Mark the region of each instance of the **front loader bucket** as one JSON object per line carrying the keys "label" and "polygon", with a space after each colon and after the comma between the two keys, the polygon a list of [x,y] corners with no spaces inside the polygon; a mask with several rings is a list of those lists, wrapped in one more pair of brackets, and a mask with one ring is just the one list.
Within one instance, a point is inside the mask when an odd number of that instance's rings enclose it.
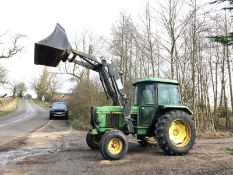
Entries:
{"label": "front loader bucket", "polygon": [[58,65],[61,60],[66,61],[66,60],[68,56],[71,51],[71,47],[69,42],[68,41],[65,31],[60,24],[57,23],[55,29],[52,34],[43,40],[39,42],[35,43],[34,58],[34,64],[55,67]]}

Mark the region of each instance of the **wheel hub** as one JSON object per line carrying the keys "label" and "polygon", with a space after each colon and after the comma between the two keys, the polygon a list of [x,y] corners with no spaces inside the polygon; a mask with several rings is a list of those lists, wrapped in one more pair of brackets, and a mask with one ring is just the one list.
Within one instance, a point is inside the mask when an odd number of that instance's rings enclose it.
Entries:
{"label": "wheel hub", "polygon": [[108,145],[108,147],[109,151],[113,154],[118,154],[122,151],[123,147],[123,144],[121,140],[117,138],[113,138],[115,139],[111,139]]}
{"label": "wheel hub", "polygon": [[170,140],[174,145],[178,147],[182,147],[186,146],[189,142],[191,137],[191,132],[190,128],[186,122],[184,121],[178,120],[176,120],[172,122],[169,129],[169,136]]}
{"label": "wheel hub", "polygon": [[176,128],[173,132],[173,135],[176,136],[177,136],[179,132]]}

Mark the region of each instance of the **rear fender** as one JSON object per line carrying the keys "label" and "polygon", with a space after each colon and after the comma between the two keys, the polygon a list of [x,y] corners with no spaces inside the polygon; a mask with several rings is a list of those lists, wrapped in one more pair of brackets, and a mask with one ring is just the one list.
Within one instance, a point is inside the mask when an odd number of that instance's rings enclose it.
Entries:
{"label": "rear fender", "polygon": [[185,112],[189,114],[189,115],[193,115],[193,112],[186,106],[180,106],[166,105],[161,105],[160,108],[162,111],[162,113],[164,113],[168,111],[175,110],[180,110]]}

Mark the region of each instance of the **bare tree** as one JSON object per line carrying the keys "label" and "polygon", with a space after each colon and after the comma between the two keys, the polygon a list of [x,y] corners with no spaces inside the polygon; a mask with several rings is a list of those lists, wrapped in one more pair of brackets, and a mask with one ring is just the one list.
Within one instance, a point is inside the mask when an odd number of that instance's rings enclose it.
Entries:
{"label": "bare tree", "polygon": [[59,87],[61,85],[58,82],[57,78],[56,80],[56,74],[52,73],[49,72],[47,67],[45,67],[42,72],[39,76],[39,77],[33,79],[33,81],[31,83],[32,87],[35,91],[38,99],[42,99],[43,96],[47,95],[48,100],[51,100],[54,94]]}
{"label": "bare tree", "polygon": [[7,78],[6,80],[7,74],[7,73],[6,69],[1,66],[0,67],[0,84],[3,85],[6,83],[7,83]]}
{"label": "bare tree", "polygon": [[23,82],[19,82],[15,81],[11,83],[10,84],[10,88],[12,92],[12,97],[16,97],[16,96],[20,98],[22,98],[24,95],[27,89],[25,83]]}
{"label": "bare tree", "polygon": [[24,96],[27,89],[26,90],[26,86],[24,82],[20,82],[17,87],[18,89],[17,95],[20,99],[21,98]]}
{"label": "bare tree", "polygon": [[133,58],[134,54],[134,37],[133,37],[135,28],[132,21],[130,16],[129,16],[125,13],[120,13],[120,16],[117,22],[112,28],[112,41],[110,45],[110,48],[112,53],[115,57],[115,61],[122,70],[124,73],[124,80],[127,81],[132,81],[133,77],[133,73],[132,69],[134,64],[140,65],[139,64],[141,63],[137,62],[134,62]]}
{"label": "bare tree", "polygon": [[57,74],[55,73],[49,73],[49,77],[48,80],[49,84],[48,91],[47,91],[49,95],[49,98],[52,99],[57,91],[61,85],[57,78]]}
{"label": "bare tree", "polygon": [[[12,38],[11,36],[11,40],[9,44],[6,44],[7,42],[4,37],[6,37],[8,34],[8,32],[5,33],[0,35],[0,44],[1,48],[0,53],[1,51],[0,55],[0,59],[3,58],[8,58],[12,57],[22,51],[24,48],[23,46],[19,45],[19,43],[21,39],[26,37],[25,35],[19,34],[15,34]],[[5,48],[4,45],[7,45]]]}
{"label": "bare tree", "polygon": [[[83,30],[81,33],[80,37],[75,37],[73,43],[73,48],[80,51],[95,55],[101,57],[105,55],[107,51],[104,49],[108,48],[106,46],[106,39],[101,36],[93,36],[93,34],[87,30]],[[83,77],[85,74],[88,78],[89,77],[90,71],[76,64],[70,63],[59,64],[59,72],[57,72],[58,74],[69,75],[71,76],[70,81],[72,81],[79,82]]]}

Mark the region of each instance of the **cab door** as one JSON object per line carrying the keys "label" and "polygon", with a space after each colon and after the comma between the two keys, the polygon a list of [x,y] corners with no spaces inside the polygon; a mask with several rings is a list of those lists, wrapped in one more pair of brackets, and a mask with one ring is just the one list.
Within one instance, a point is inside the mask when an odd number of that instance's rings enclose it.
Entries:
{"label": "cab door", "polygon": [[154,117],[156,111],[158,107],[157,96],[157,85],[155,84],[141,84],[136,87],[136,102],[139,107],[140,114],[139,119],[139,125],[144,126],[150,126],[151,123]]}

